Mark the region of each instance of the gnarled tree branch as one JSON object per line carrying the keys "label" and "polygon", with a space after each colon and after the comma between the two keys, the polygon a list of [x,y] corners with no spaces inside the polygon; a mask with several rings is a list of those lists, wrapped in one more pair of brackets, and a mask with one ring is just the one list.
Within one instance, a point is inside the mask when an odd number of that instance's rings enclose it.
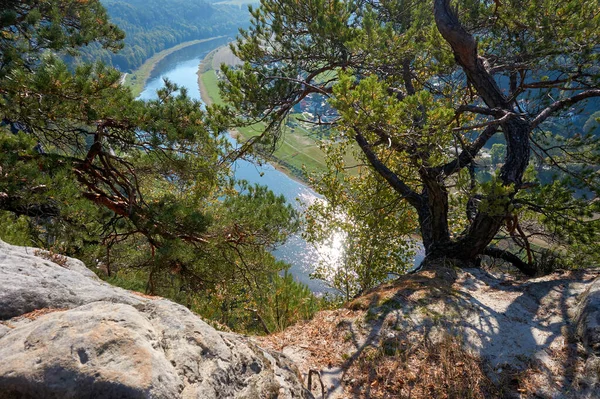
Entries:
{"label": "gnarled tree branch", "polygon": [[516,267],[527,276],[534,276],[537,272],[537,270],[533,264],[529,264],[520,259],[519,257],[509,252],[496,247],[490,246],[485,249],[483,253],[488,256],[504,260],[512,264]]}
{"label": "gnarled tree branch", "polygon": [[388,183],[412,205],[416,208],[420,208],[422,200],[420,196],[409,187],[393,172],[381,161],[373,151],[370,145],[362,134],[355,128],[356,135],[355,139],[357,143],[366,156],[371,165]]}
{"label": "gnarled tree branch", "polygon": [[535,117],[531,123],[532,129],[538,126],[554,113],[559,110],[567,107],[588,98],[595,97],[600,97],[600,89],[593,89],[591,90],[587,90],[571,97],[561,100],[555,102],[543,110]]}

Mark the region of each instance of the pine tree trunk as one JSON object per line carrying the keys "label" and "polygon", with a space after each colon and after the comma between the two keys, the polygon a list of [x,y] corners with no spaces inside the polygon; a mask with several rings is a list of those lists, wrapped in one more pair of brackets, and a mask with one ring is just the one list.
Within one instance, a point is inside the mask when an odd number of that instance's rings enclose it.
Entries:
{"label": "pine tree trunk", "polygon": [[[418,210],[420,225],[426,252],[425,263],[432,259],[446,257],[474,263],[479,256],[485,253],[510,211],[509,205],[520,187],[530,156],[529,136],[531,132],[531,123],[514,111],[495,81],[485,68],[482,59],[478,56],[476,40],[464,29],[450,6],[449,0],[436,0],[434,8],[436,23],[441,34],[451,46],[456,59],[480,97],[488,107],[503,110],[505,117],[500,125],[507,144],[507,154],[505,163],[500,172],[500,180],[507,189],[507,193],[487,200],[500,204],[500,208],[480,210],[466,231],[458,238],[450,241],[447,223],[447,194],[442,196],[431,179],[424,180],[427,199]],[[519,265],[530,273],[532,268],[525,268]],[[513,260],[518,263],[518,258],[513,256]],[[441,219],[445,215],[445,225]]]}
{"label": "pine tree trunk", "polygon": [[422,238],[426,253],[429,254],[435,247],[450,241],[448,222],[448,194],[446,188],[437,181],[437,177],[423,172],[421,176],[425,186],[421,195],[421,201],[417,209]]}

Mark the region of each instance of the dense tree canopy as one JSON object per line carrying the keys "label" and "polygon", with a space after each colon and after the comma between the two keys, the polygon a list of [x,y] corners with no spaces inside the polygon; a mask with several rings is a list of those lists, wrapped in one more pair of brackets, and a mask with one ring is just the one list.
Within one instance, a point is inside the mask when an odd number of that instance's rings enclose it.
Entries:
{"label": "dense tree canopy", "polygon": [[[286,266],[274,260],[268,251],[296,229],[295,213],[284,200],[265,188],[234,181],[230,172],[231,158],[228,142],[197,101],[191,100],[183,89],[167,81],[153,101],[135,100],[128,88],[119,85],[120,72],[100,64],[83,64],[71,71],[60,57],[67,53],[75,57],[81,46],[95,42],[113,51],[122,47],[123,33],[110,22],[98,0],[30,0],[3,3],[0,15],[0,230],[3,239],[13,238],[84,259],[91,265],[100,265],[109,275],[120,269],[126,273],[140,276],[148,293],[167,295],[195,307],[208,306],[219,293],[243,298],[247,307],[260,300],[264,306],[271,298],[269,284],[296,290],[297,298],[310,298],[309,292],[289,279],[279,279],[277,273]],[[231,312],[225,307],[218,317],[227,323]],[[290,320],[286,319],[271,322],[279,326]]]}
{"label": "dense tree canopy", "polygon": [[[338,113],[336,121],[325,123],[332,131],[331,140],[323,144],[330,154],[330,172],[314,181],[330,200],[330,206],[317,209],[317,219],[332,220],[342,212],[348,212],[349,222],[341,224],[346,231],[366,237],[365,224],[376,234],[382,232],[378,248],[363,239],[361,251],[367,246],[393,256],[397,238],[418,228],[428,259],[447,257],[472,263],[484,254],[508,260],[530,275],[543,263],[561,262],[581,265],[598,258],[599,227],[599,140],[592,116],[600,103],[600,11],[597,0],[558,1],[400,0],[373,1],[365,0],[261,0],[261,7],[252,11],[252,25],[233,46],[235,53],[247,63],[240,69],[224,68],[223,93],[241,125],[263,121],[267,127],[262,135],[252,140],[274,146],[282,132],[279,128],[292,108],[309,95],[326,98]],[[488,150],[495,142],[507,146],[498,169],[490,170]],[[357,164],[345,162],[344,152],[356,152]]]}
{"label": "dense tree canopy", "polygon": [[100,60],[116,67],[123,71],[129,71],[137,68],[147,59],[156,53],[186,41],[201,39],[224,35],[235,35],[239,27],[246,26],[248,22],[248,15],[247,11],[236,6],[224,4],[214,5],[204,1],[190,0],[104,0],[102,1],[112,22],[126,33],[124,48],[117,53],[105,50],[98,45],[94,45],[83,51],[84,58],[88,60]]}

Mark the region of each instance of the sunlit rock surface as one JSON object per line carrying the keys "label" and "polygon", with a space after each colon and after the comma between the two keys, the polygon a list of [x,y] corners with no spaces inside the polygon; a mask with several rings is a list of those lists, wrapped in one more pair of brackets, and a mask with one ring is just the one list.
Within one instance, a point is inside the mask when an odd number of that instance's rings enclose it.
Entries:
{"label": "sunlit rock surface", "polygon": [[583,344],[587,357],[579,377],[579,381],[590,397],[597,397],[600,393],[600,279],[596,279],[590,286],[582,296],[576,311],[576,332],[578,340]]}
{"label": "sunlit rock surface", "polygon": [[44,253],[32,248],[16,247],[0,241],[0,398],[297,398],[313,397],[303,387],[294,365],[282,355],[264,350],[239,335],[217,331],[184,307],[164,299],[144,297],[102,282],[79,261]]}
{"label": "sunlit rock surface", "polygon": [[[464,380],[466,385],[475,379],[484,377],[488,380],[479,384],[478,388],[494,385],[487,393],[481,390],[469,397],[480,398],[600,398],[600,269],[557,272],[547,276],[530,279],[522,279],[510,274],[474,269],[439,268],[404,276],[391,283],[380,286],[353,300],[341,309],[320,313],[311,321],[296,325],[277,335],[256,338],[260,345],[280,348],[298,365],[301,372],[307,374],[310,369],[320,370],[328,398],[373,397],[444,397],[446,391],[441,386],[451,377],[454,383]],[[436,346],[449,342],[459,343],[462,348],[456,354],[473,361],[442,361],[439,355],[427,357]],[[436,388],[440,396],[427,394],[428,390]],[[328,351],[318,351],[325,346]]]}

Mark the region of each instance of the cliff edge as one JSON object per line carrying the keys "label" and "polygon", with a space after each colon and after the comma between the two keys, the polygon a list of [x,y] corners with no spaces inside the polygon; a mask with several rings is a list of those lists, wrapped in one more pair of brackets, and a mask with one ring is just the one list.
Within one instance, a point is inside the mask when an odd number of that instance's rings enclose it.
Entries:
{"label": "cliff edge", "polygon": [[[307,374],[312,370],[318,371],[323,383],[324,398],[599,398],[600,392],[600,271],[596,269],[560,272],[528,280],[505,274],[478,269],[440,267],[401,277],[392,283],[383,285],[350,302],[342,309],[320,312],[313,320],[293,326],[281,333],[256,339],[257,343],[288,355],[299,367],[302,373]],[[313,382],[313,393],[321,393],[321,387]]]}
{"label": "cliff edge", "polygon": [[286,357],[276,352],[262,349],[244,336],[217,331],[184,307],[165,299],[146,296],[114,287],[101,281],[80,261],[31,248],[13,246],[0,241],[0,399],[15,398],[254,398],[313,398],[303,386],[296,368]]}

